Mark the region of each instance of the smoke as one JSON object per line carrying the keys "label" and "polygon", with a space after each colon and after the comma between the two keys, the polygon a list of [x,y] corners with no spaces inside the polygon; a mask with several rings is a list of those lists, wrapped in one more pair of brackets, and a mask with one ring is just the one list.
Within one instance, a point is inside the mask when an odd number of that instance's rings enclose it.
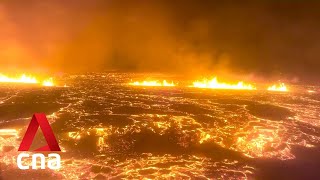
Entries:
{"label": "smoke", "polygon": [[318,9],[320,3],[305,3],[301,2],[289,3],[285,1],[281,3],[270,1],[235,3],[207,1],[112,1],[97,0],[89,1],[74,0],[64,1],[8,1],[0,1],[0,68],[10,71],[22,70],[26,71],[65,72],[80,72],[111,70],[152,72],[165,72],[181,74],[244,74],[251,77],[256,77],[260,76],[280,78],[285,75],[295,78],[300,76],[313,77],[319,75],[318,68],[320,67],[318,54],[320,45],[319,27],[317,20],[320,16]]}

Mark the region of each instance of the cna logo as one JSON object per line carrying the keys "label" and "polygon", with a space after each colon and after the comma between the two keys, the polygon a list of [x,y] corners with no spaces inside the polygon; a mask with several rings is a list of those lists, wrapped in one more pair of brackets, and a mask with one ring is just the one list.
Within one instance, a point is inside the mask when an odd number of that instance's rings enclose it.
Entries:
{"label": "cna logo", "polygon": [[[44,113],[35,113],[32,118],[30,123],[19,147],[18,151],[29,151],[31,145],[33,141],[39,127],[40,127],[47,143],[48,144],[44,146],[36,149],[33,151],[39,152],[44,151],[48,152],[49,151],[61,151],[57,141],[55,137],[51,127]],[[55,153],[52,153],[48,154],[48,158],[50,158],[47,163],[47,167],[50,169],[59,169],[61,166],[61,159],[59,154]],[[46,167],[46,158],[44,154],[40,153],[37,153],[32,155],[32,162],[31,160],[32,166],[31,164],[32,169],[37,169],[37,160],[40,159],[40,169],[45,169]],[[23,158],[29,158],[30,156],[29,154],[25,153],[20,153],[17,158],[17,164],[19,168],[20,169],[25,170],[30,168],[30,165],[26,164],[23,164]]]}

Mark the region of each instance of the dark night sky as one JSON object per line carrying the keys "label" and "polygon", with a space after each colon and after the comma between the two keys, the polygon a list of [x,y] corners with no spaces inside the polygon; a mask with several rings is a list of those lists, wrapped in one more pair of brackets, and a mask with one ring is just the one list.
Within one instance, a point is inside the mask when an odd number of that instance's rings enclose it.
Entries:
{"label": "dark night sky", "polygon": [[223,73],[248,75],[252,77],[277,78],[285,78],[297,81],[316,81],[320,73],[320,2],[314,1],[285,0],[279,1],[232,1],[196,0],[168,0],[164,1],[138,0],[67,0],[50,1],[42,0],[0,0],[0,67],[2,71],[33,70],[51,72],[62,72],[95,71],[113,69],[127,71],[150,71],[186,74]]}

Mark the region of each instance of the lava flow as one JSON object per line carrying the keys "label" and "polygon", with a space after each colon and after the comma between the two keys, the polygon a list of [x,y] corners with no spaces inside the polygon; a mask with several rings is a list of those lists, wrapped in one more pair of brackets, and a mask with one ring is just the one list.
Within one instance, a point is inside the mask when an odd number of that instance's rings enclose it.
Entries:
{"label": "lava flow", "polygon": [[280,83],[279,85],[275,85],[268,87],[268,89],[266,90],[271,91],[279,91],[284,92],[288,91],[288,90],[284,83]]}
{"label": "lava flow", "polygon": [[216,77],[215,76],[212,80],[204,79],[201,81],[195,81],[191,87],[202,88],[219,89],[229,89],[246,90],[256,90],[256,87],[250,84],[243,83],[242,81],[241,81],[236,84],[231,84],[222,82],[222,83],[218,81]]}
{"label": "lava flow", "polygon": [[176,85],[173,82],[169,83],[165,80],[164,80],[161,82],[157,80],[153,81],[146,81],[140,82],[138,81],[129,83],[129,85],[136,86],[167,86],[172,87]]}
{"label": "lava flow", "polygon": [[23,74],[19,77],[11,77],[1,74],[0,75],[0,83],[14,83],[31,84],[41,84],[43,86],[54,86],[54,83],[52,78],[47,79],[42,81],[43,82],[38,81],[37,78],[36,78],[32,76],[28,76],[24,74]]}

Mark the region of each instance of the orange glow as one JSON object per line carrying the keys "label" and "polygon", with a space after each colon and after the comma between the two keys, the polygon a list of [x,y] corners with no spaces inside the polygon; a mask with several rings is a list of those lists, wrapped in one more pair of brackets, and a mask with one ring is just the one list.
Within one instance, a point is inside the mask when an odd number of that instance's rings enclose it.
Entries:
{"label": "orange glow", "polygon": [[275,85],[268,87],[268,91],[279,91],[284,92],[288,91],[288,90],[284,83],[280,83],[279,85]]}
{"label": "orange glow", "polygon": [[219,89],[229,89],[246,90],[256,90],[256,87],[250,84],[246,84],[241,81],[236,84],[231,84],[222,82],[218,82],[217,78],[215,76],[212,80],[204,79],[201,81],[195,81],[191,87],[202,88]]}
{"label": "orange glow", "polygon": [[138,81],[129,83],[129,85],[138,86],[167,86],[171,87],[176,85],[173,82],[169,83],[165,80],[164,80],[161,82],[157,80],[153,81],[146,81],[140,82]]}
{"label": "orange glow", "polygon": [[51,78],[48,79],[43,81],[43,82],[38,81],[36,77],[32,76],[30,76],[23,74],[21,76],[15,77],[11,77],[1,74],[0,75],[0,83],[14,83],[31,84],[40,84],[44,86],[54,86],[53,79]]}

